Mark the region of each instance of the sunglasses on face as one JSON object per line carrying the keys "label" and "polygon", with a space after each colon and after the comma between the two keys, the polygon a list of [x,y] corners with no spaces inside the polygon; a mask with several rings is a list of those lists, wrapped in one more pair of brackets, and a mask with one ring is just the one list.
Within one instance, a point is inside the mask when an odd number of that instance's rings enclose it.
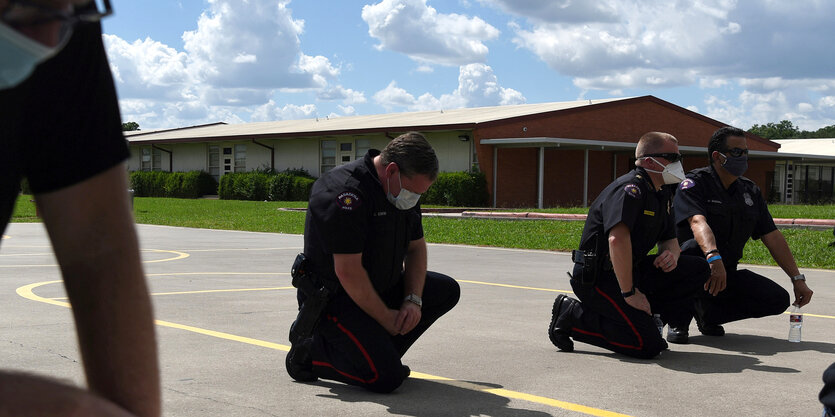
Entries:
{"label": "sunglasses on face", "polygon": [[739,157],[743,155],[748,155],[749,151],[748,149],[736,148],[730,148],[732,149],[727,149],[723,152],[733,157]]}
{"label": "sunglasses on face", "polygon": [[677,162],[682,160],[683,156],[679,153],[654,153],[652,154],[646,154],[640,157],[642,158],[653,157],[660,157],[666,159],[672,163]]}

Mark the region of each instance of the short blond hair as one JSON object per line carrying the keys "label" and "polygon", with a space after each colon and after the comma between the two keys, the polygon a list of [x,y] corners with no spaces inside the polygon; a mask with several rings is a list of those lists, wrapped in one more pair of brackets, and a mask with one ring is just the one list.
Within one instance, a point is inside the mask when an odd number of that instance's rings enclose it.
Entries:
{"label": "short blond hair", "polygon": [[678,144],[677,140],[672,134],[661,132],[648,132],[641,137],[638,142],[635,153],[636,160],[637,159],[646,154],[655,153],[659,152],[667,140]]}

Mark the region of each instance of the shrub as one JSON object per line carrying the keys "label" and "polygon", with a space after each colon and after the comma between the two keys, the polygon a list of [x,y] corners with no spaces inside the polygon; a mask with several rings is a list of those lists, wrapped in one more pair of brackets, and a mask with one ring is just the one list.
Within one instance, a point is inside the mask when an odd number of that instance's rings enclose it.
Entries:
{"label": "shrub", "polygon": [[289,195],[292,187],[294,176],[287,173],[281,173],[271,177],[268,182],[269,199],[272,201],[289,201]]}
{"label": "shrub", "polygon": [[438,178],[422,197],[422,204],[433,204],[464,207],[482,207],[488,204],[489,197],[486,179],[482,172],[455,172],[451,173],[439,173]]}
{"label": "shrub", "polygon": [[310,196],[311,190],[315,180],[311,178],[301,177],[295,176],[297,177],[293,177],[292,185],[288,194],[288,201],[308,201]]}
{"label": "shrub", "polygon": [[189,198],[198,198],[206,194],[214,194],[217,190],[217,183],[211,175],[203,171],[178,172],[146,171],[135,171],[130,174],[130,184],[134,191],[134,195],[140,197],[166,197]]}

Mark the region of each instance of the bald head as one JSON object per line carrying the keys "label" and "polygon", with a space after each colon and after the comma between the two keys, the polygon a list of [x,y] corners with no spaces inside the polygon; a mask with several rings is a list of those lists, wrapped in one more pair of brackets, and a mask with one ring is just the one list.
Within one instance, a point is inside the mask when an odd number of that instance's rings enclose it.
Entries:
{"label": "bald head", "polygon": [[636,159],[640,158],[643,155],[664,152],[662,151],[670,145],[667,144],[672,143],[677,146],[678,143],[676,138],[670,134],[662,132],[648,132],[641,137],[638,142],[635,155]]}

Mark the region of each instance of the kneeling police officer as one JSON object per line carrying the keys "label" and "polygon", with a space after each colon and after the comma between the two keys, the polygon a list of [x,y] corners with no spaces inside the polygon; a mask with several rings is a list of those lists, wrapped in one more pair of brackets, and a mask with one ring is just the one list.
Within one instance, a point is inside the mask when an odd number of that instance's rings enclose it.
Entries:
{"label": "kneeling police officer", "polygon": [[411,370],[401,363],[401,358],[424,331],[458,302],[460,289],[456,281],[445,275],[427,271],[427,247],[424,239],[418,200],[438,176],[438,161],[433,149],[420,133],[410,132],[393,139],[382,151],[369,150],[364,158],[333,169],[322,175],[313,185],[307,213],[304,237],[304,250],[293,267],[293,280],[298,289],[299,314],[290,331],[291,349],[284,361],[288,372],[296,381],[314,381],[318,378],[335,380],[383,393],[394,391],[408,376]]}
{"label": "kneeling police officer", "polygon": [[[701,257],[681,256],[671,213],[671,189],[662,185],[679,183],[684,176],[676,139],[668,133],[651,132],[641,136],[636,149],[636,168],[607,186],[591,206],[581,239],[580,250],[572,253],[574,265],[571,286],[581,301],[562,295],[558,296],[553,306],[549,334],[552,343],[563,351],[573,351],[573,339],[634,357],[652,358],[668,347],[652,314],[660,314],[660,320],[674,328],[690,321],[688,303],[705,282],[709,274],[708,263]],[[658,255],[646,256],[657,243]]]}

